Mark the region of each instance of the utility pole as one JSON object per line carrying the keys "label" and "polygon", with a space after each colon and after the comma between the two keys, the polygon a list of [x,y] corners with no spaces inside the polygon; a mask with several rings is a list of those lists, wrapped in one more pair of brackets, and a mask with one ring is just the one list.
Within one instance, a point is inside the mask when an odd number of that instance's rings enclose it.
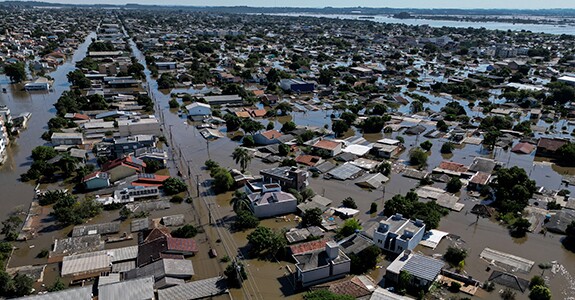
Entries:
{"label": "utility pole", "polygon": [[196,175],[196,180],[197,178],[196,182],[197,188],[197,197],[201,196],[200,195],[200,187],[199,176],[201,175]]}

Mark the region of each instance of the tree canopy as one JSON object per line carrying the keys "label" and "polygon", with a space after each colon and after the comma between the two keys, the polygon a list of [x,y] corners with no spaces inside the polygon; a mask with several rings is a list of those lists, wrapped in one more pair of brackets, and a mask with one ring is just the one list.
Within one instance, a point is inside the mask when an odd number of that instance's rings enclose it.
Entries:
{"label": "tree canopy", "polygon": [[496,173],[496,179],[493,184],[496,191],[496,198],[495,205],[500,213],[515,213],[522,212],[524,208],[528,205],[528,201],[533,195],[536,188],[535,181],[531,180],[525,170],[516,166],[509,168],[501,168]]}
{"label": "tree canopy", "polygon": [[442,217],[448,213],[446,209],[441,207],[434,202],[419,202],[419,196],[414,192],[409,192],[404,196],[400,195],[396,195],[384,204],[384,215],[390,216],[397,213],[402,214],[405,218],[418,219],[422,220],[426,225],[426,229],[432,229],[437,228]]}

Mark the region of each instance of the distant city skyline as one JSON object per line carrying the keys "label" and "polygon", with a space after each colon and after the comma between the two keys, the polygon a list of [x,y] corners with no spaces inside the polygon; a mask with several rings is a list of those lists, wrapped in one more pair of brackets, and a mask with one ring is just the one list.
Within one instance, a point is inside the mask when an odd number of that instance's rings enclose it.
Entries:
{"label": "distant city skyline", "polygon": [[162,1],[152,0],[87,0],[47,0],[44,2],[74,4],[120,4],[133,3],[149,5],[175,5],[198,6],[243,6],[266,7],[316,7],[320,8],[329,6],[334,7],[354,7],[358,6],[371,7],[415,8],[454,8],[469,9],[473,8],[492,9],[538,9],[561,8],[571,8],[575,9],[575,0],[549,0],[545,1],[537,0],[468,0],[464,1],[446,0],[361,0],[354,1],[340,0],[318,0],[314,1],[304,0],[244,0],[240,1],[228,0],[213,0],[209,1],[183,0],[166,0]]}

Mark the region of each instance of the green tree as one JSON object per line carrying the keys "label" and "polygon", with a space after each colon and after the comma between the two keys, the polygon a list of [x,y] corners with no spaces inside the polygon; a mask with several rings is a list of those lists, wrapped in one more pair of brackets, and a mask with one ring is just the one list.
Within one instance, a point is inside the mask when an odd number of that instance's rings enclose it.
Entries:
{"label": "green tree", "polygon": [[17,83],[21,82],[27,78],[25,68],[25,64],[22,62],[18,62],[16,63],[8,64],[4,66],[4,70],[5,74],[9,77],[11,82],[16,83]]}
{"label": "green tree", "polygon": [[372,202],[370,206],[370,213],[376,213],[378,209],[378,206],[376,202]]}
{"label": "green tree", "polygon": [[247,279],[247,274],[245,271],[243,264],[235,261],[232,261],[226,268],[224,272],[225,277],[226,276],[228,283],[229,286],[238,288],[241,287],[243,281]]}
{"label": "green tree", "polygon": [[234,228],[238,230],[243,230],[252,228],[256,228],[259,224],[260,222],[258,218],[254,216],[252,212],[249,210],[241,210],[237,212],[237,213],[234,224]]}
{"label": "green tree", "polygon": [[344,199],[342,203],[344,207],[353,209],[357,209],[357,206],[353,198],[349,197],[348,197]]}
{"label": "green tree", "polygon": [[376,104],[375,104],[371,112],[372,115],[379,115],[379,116],[383,115],[387,112],[387,108],[384,104],[378,103]]}
{"label": "green tree", "polygon": [[447,142],[443,144],[440,150],[441,153],[444,154],[451,154],[454,148],[454,145],[452,143],[448,142]]}
{"label": "green tree", "polygon": [[321,209],[317,208],[312,208],[314,209],[306,209],[302,217],[302,227],[317,226],[321,226],[322,220],[322,213]]}
{"label": "green tree", "polygon": [[2,222],[2,228],[0,233],[5,235],[5,240],[8,241],[14,241],[17,239],[21,226],[23,222],[21,218],[16,215],[12,215]]}
{"label": "green tree", "polygon": [[162,183],[164,191],[167,195],[174,195],[183,192],[187,190],[187,186],[186,185],[181,179],[175,177],[171,177],[167,179]]}
{"label": "green tree", "polygon": [[454,176],[455,177],[451,177],[450,181],[448,182],[446,186],[446,190],[451,193],[455,193],[460,191],[463,185],[459,178]]}
{"label": "green tree", "polygon": [[302,198],[302,201],[306,201],[311,199],[312,198],[316,195],[314,191],[310,188],[306,188],[302,190],[300,194]]}
{"label": "green tree", "polygon": [[228,132],[232,132],[238,130],[240,127],[242,123],[241,119],[237,116],[234,114],[226,114],[225,116],[224,114],[224,119],[226,122],[226,127]]}
{"label": "green tree", "polygon": [[551,298],[551,293],[548,287],[542,286],[538,285],[540,286],[534,286],[531,290],[529,294],[529,299],[534,300],[550,300]]}
{"label": "green tree", "polygon": [[228,170],[227,170],[223,168],[218,168],[214,170],[216,171],[210,172],[212,173],[212,177],[214,180],[213,185],[212,185],[217,193],[226,192],[230,190],[234,185],[235,184],[234,179]]}
{"label": "green tree", "polygon": [[523,168],[520,168],[515,166],[509,169],[505,168],[499,169],[496,173],[497,176],[493,185],[496,191],[496,200],[494,204],[498,209],[500,213],[504,214],[509,212],[514,213],[522,212],[527,205],[529,200],[532,196],[536,188],[535,181],[531,180]]}
{"label": "green tree", "polygon": [[254,231],[247,235],[247,239],[250,245],[252,246],[251,251],[259,255],[267,254],[273,256],[277,254],[279,250],[284,248],[286,244],[286,241],[282,233],[274,231],[268,227],[258,226]]}
{"label": "green tree", "polygon": [[56,150],[52,147],[48,146],[38,146],[32,150],[32,159],[35,161],[45,161],[54,158],[57,154]]}
{"label": "green tree", "polygon": [[187,224],[174,230],[171,233],[172,236],[178,238],[192,238],[196,236],[198,232],[197,228],[190,224]]}
{"label": "green tree", "polygon": [[280,144],[278,148],[280,157],[281,156],[286,156],[290,153],[291,147],[289,145],[285,144]]}
{"label": "green tree", "polygon": [[409,154],[410,164],[418,167],[421,168],[425,167],[427,164],[427,160],[428,156],[427,153],[420,148],[415,148],[411,150]]}
{"label": "green tree", "polygon": [[292,121],[286,121],[282,126],[280,130],[282,131],[280,132],[286,133],[290,132],[296,129],[296,124]]}
{"label": "green tree", "polygon": [[449,246],[446,252],[443,257],[451,266],[458,266],[460,262],[464,261],[468,255],[467,250],[458,247],[450,246]]}
{"label": "green tree", "polygon": [[482,144],[488,146],[486,147],[490,150],[494,149],[496,143],[501,135],[501,131],[494,129],[490,129],[490,130],[484,133],[483,136],[484,140],[483,138]]}
{"label": "green tree", "polygon": [[30,277],[27,275],[21,274],[17,274],[14,278],[13,280],[14,284],[14,296],[18,297],[22,297],[31,294],[32,292],[34,280]]}
{"label": "green tree", "polygon": [[308,291],[303,297],[304,300],[354,300],[355,298],[351,296],[347,295],[343,295],[334,293],[328,290],[323,289],[320,289],[316,290]]}
{"label": "green tree", "polygon": [[349,130],[349,125],[343,120],[334,120],[332,123],[332,129],[336,136],[341,136],[346,132]]}
{"label": "green tree", "polygon": [[504,300],[514,300],[516,297],[516,293],[510,289],[508,288],[505,288],[501,294],[501,298]]}
{"label": "green tree", "polygon": [[280,116],[285,116],[292,112],[293,110],[292,106],[287,102],[281,102],[274,108],[276,112],[279,111],[281,111],[277,114]]}
{"label": "green tree", "polygon": [[362,228],[358,220],[354,218],[346,219],[343,225],[340,229],[338,233],[338,235],[342,237],[346,237],[351,235],[355,233],[357,230],[361,230]]}
{"label": "green tree", "polygon": [[444,120],[438,120],[436,126],[437,130],[441,131],[442,132],[447,132],[449,128],[449,127]]}
{"label": "green tree", "polygon": [[511,226],[512,234],[517,237],[521,237],[525,236],[528,231],[531,224],[528,219],[524,218],[517,218],[519,219],[515,220]]}
{"label": "green tree", "polygon": [[246,193],[242,191],[238,190],[234,192],[234,196],[232,198],[230,202],[232,205],[233,210],[237,213],[240,211],[246,210],[250,210],[251,204],[251,203]]}
{"label": "green tree", "polygon": [[389,176],[391,172],[392,167],[391,163],[385,161],[378,165],[377,170],[380,174],[381,173],[386,176]]}
{"label": "green tree", "polygon": [[169,104],[169,107],[173,109],[177,108],[181,107],[180,106],[179,102],[175,99],[171,99],[168,104]]}
{"label": "green tree", "polygon": [[413,279],[413,275],[412,275],[408,272],[404,270],[402,270],[399,275],[398,282],[398,289],[400,293],[401,294],[405,294],[412,284]]}
{"label": "green tree", "polygon": [[251,156],[249,152],[246,148],[241,147],[237,147],[233,152],[232,155],[233,160],[234,159],[235,163],[240,165],[242,174],[244,172],[251,161]]}
{"label": "green tree", "polygon": [[536,275],[532,277],[529,284],[529,288],[531,289],[535,287],[536,286],[546,286],[545,280],[540,276]]}
{"label": "green tree", "polygon": [[266,127],[266,130],[273,130],[275,127],[273,122],[269,122]]}
{"label": "green tree", "polygon": [[246,119],[242,121],[240,126],[242,130],[246,133],[252,134],[252,135],[259,131],[264,129],[265,128],[263,124],[257,121],[250,119]]}
{"label": "green tree", "polygon": [[420,146],[423,150],[428,151],[430,151],[433,145],[433,143],[431,141],[427,140],[426,141],[420,144]]}
{"label": "green tree", "polygon": [[132,215],[132,211],[127,207],[125,206],[121,208],[119,212],[120,218],[123,220],[125,220],[131,217]]}
{"label": "green tree", "polygon": [[244,135],[242,142],[242,146],[247,147],[251,147],[255,145],[255,143],[254,139],[252,135],[246,135],[245,137]]}
{"label": "green tree", "polygon": [[418,113],[422,111],[423,111],[424,107],[422,102],[418,100],[413,100],[410,105],[411,111],[413,113]]}
{"label": "green tree", "polygon": [[575,164],[575,143],[572,143],[568,142],[560,147],[556,152],[557,156],[557,163],[564,166],[574,166]]}
{"label": "green tree", "polygon": [[57,278],[53,285],[52,285],[47,288],[48,292],[54,292],[64,290],[66,287],[64,283],[62,282],[60,278]]}

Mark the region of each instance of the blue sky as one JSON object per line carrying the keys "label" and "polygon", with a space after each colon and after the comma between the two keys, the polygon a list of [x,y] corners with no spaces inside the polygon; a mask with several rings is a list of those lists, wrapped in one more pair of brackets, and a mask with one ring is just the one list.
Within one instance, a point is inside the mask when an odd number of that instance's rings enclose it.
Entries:
{"label": "blue sky", "polygon": [[102,4],[106,3],[115,4],[135,3],[148,4],[172,5],[211,6],[235,6],[239,5],[256,6],[285,6],[308,7],[323,7],[327,6],[340,7],[358,6],[375,7],[423,8],[506,8],[529,9],[554,8],[575,8],[575,0],[357,0],[353,1],[345,0],[244,0],[212,0],[208,1],[186,0],[165,0],[161,1],[155,0],[54,0],[45,0],[46,2],[69,3],[79,4],[80,3],[98,3]]}

